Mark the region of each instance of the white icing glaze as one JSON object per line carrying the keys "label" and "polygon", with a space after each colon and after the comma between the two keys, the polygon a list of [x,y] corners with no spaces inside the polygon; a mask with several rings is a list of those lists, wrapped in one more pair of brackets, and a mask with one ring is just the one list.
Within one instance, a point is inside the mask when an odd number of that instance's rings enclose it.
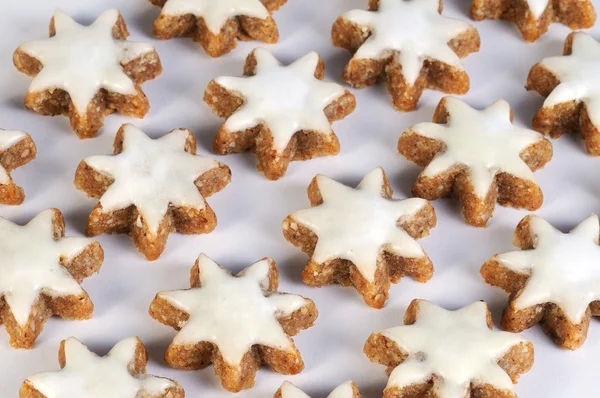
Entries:
{"label": "white icing glaze", "polygon": [[129,366],[135,359],[135,351],[139,340],[134,337],[127,338],[117,343],[105,357],[100,357],[93,353],[77,339],[71,337],[65,341],[65,348],[66,366],[58,371],[35,374],[27,379],[33,386],[47,398],[106,398],[110,397],[129,398],[162,396],[174,383],[168,379],[145,374],[133,376],[130,372]]}
{"label": "white icing glaze", "polygon": [[183,290],[159,292],[158,296],[189,315],[189,320],[181,324],[181,329],[173,340],[173,344],[178,345],[194,344],[200,342],[210,342],[217,346],[225,361],[231,365],[238,365],[246,352],[254,345],[262,345],[282,350],[293,349],[293,345],[276,318],[289,315],[309,303],[301,296],[279,293],[271,293],[266,296],[264,291],[268,286],[269,260],[262,260],[246,268],[239,277],[234,277],[202,253],[198,259],[202,287]]}
{"label": "white icing glaze", "polygon": [[293,136],[301,130],[312,130],[328,135],[332,134],[331,125],[324,112],[325,108],[345,93],[345,89],[338,84],[321,81],[313,76],[318,65],[319,55],[312,51],[288,66],[283,66],[266,50],[257,48],[254,52],[257,62],[255,76],[245,77],[217,77],[215,82],[226,89],[237,93],[244,98],[244,103],[225,123],[225,128],[231,132],[240,132],[264,123],[269,129],[273,137],[274,147],[279,153],[283,153]]}
{"label": "white icing glaze", "polygon": [[268,18],[270,14],[260,0],[168,0],[163,7],[161,14],[172,16],[180,16],[190,14],[203,19],[209,30],[214,34],[219,34],[224,24],[230,19],[239,16],[246,16],[264,19]]}
{"label": "white icing glaze", "polygon": [[40,213],[25,226],[20,226],[0,217],[0,297],[2,296],[11,310],[17,323],[22,326],[26,325],[33,305],[40,294],[56,297],[82,294],[83,290],[79,284],[61,263],[61,260],[70,261],[82,252],[93,241],[87,238],[67,237],[54,240],[52,222],[55,210],[49,209]]}
{"label": "white icing glaze", "polygon": [[533,172],[520,156],[521,152],[530,146],[544,139],[542,135],[532,130],[515,127],[510,120],[511,108],[505,100],[499,100],[483,110],[476,110],[460,100],[452,97],[444,97],[449,116],[447,124],[427,123],[421,123],[412,127],[409,131],[429,138],[441,141],[446,145],[446,149],[435,157],[431,163],[423,170],[422,175],[432,178],[448,170],[456,165],[462,165],[468,169],[470,180],[474,188],[475,194],[481,198],[485,198],[497,174],[503,172],[510,174],[518,178],[534,182]]}
{"label": "white icing glaze", "polygon": [[[8,149],[27,137],[28,135],[27,133],[20,131],[16,131],[6,130],[0,129],[0,152]],[[11,179],[8,173],[4,167],[0,163],[0,185],[10,183]]]}
{"label": "white icing glaze", "polygon": [[600,248],[598,244],[600,229],[598,217],[594,214],[580,224],[568,234],[563,233],[541,218],[533,216],[530,220],[531,233],[533,237],[534,249],[500,254],[493,258],[503,266],[515,272],[530,275],[525,287],[515,300],[515,306],[519,309],[550,302],[558,305],[565,313],[572,323],[580,323],[590,303],[600,299]]}
{"label": "white icing glaze", "polygon": [[373,282],[377,266],[377,259],[380,253],[385,250],[404,258],[419,258],[425,256],[423,249],[412,237],[397,225],[399,220],[413,216],[427,204],[426,200],[418,198],[402,200],[388,200],[381,196],[384,185],[384,176],[383,169],[377,168],[367,174],[356,189],[351,188],[322,175],[317,176],[317,183],[323,199],[323,204],[307,209],[294,212],[290,215],[295,221],[314,232],[319,238],[311,259],[319,264],[338,258],[351,261],[369,282]]}
{"label": "white icing glaze", "polygon": [[545,58],[539,64],[547,69],[560,80],[560,83],[545,100],[544,107],[551,107],[562,103],[574,101],[583,101],[591,121],[596,128],[600,130],[600,72],[600,43],[591,36],[582,32],[577,32],[574,36],[571,55]]}
{"label": "white icing glaze", "polygon": [[152,233],[156,233],[170,205],[195,208],[200,210],[205,208],[205,201],[194,182],[204,173],[219,166],[217,161],[188,153],[184,151],[189,132],[177,129],[157,139],[152,139],[133,125],[126,125],[124,132],[123,150],[120,154],[111,156],[95,156],[85,159],[86,163],[96,171],[113,177],[115,181],[101,197],[100,201],[104,213],[135,206]]}
{"label": "white icing glaze", "polygon": [[489,384],[498,389],[511,391],[513,387],[510,377],[497,363],[512,347],[525,341],[516,334],[490,330],[487,325],[487,305],[482,302],[476,302],[455,311],[449,311],[427,301],[419,300],[418,314],[415,324],[386,329],[379,333],[395,342],[409,357],[394,369],[390,375],[387,387],[402,387],[425,382],[435,375],[440,377],[434,380],[433,388],[438,398],[452,398],[465,397],[471,384]]}
{"label": "white icing glaze", "polygon": [[119,11],[112,9],[101,14],[91,26],[82,26],[62,11],[57,10],[54,15],[54,21],[56,32],[55,36],[44,40],[28,42],[21,45],[19,49],[42,63],[43,68],[33,80],[29,88],[29,92],[37,92],[49,89],[62,89],[69,93],[72,102],[79,113],[85,113],[89,103],[100,89],[127,95],[136,94],[136,85],[124,72],[121,65],[155,49],[149,44],[115,40],[112,36],[112,30],[119,17]]}
{"label": "white icing glaze", "polygon": [[462,21],[441,16],[438,10],[439,0],[380,0],[378,11],[353,10],[344,14],[343,18],[363,28],[370,35],[354,56],[355,59],[383,59],[389,57],[394,52],[398,52],[398,61],[402,67],[403,76],[409,85],[414,84],[419,76],[424,61],[428,59],[439,61],[457,68],[461,69],[459,56],[447,45],[453,38],[471,28],[470,24]]}
{"label": "white icing glaze", "polygon": [[[282,398],[310,398],[310,397],[293,384],[285,380],[281,387]],[[354,398],[353,383],[350,381],[348,381],[343,384],[339,386],[329,394],[327,398]]]}
{"label": "white icing glaze", "polygon": [[549,0],[525,0],[526,4],[528,5],[531,12],[535,19],[539,19],[542,15],[546,9],[549,3]]}

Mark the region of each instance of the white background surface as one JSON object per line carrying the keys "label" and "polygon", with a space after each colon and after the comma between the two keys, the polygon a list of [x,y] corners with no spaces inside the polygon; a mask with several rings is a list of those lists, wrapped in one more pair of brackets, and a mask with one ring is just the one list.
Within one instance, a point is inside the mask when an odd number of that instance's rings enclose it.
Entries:
{"label": "white background surface", "polygon": [[[317,289],[302,285],[301,272],[308,257],[283,239],[280,224],[288,213],[309,206],[305,188],[316,173],[321,173],[355,186],[366,172],[382,165],[390,177],[396,197],[406,197],[419,170],[395,151],[400,132],[416,122],[429,121],[442,93],[426,91],[416,112],[402,113],[395,111],[382,86],[352,91],[357,97],[357,110],[343,121],[333,124],[343,148],[338,156],[291,164],[286,177],[271,183],[255,170],[255,157],[248,153],[218,158],[233,169],[232,184],[208,200],[220,220],[217,229],[209,235],[183,236],[172,234],[162,258],[149,264],[126,236],[98,236],[107,256],[99,274],[82,283],[96,305],[93,319],[86,321],[49,320],[32,351],[11,349],[3,327],[0,331],[0,397],[16,397],[22,380],[35,372],[58,370],[57,351],[60,340],[74,335],[95,351],[103,355],[121,338],[138,334],[150,352],[149,372],[179,380],[190,397],[227,397],[232,395],[221,388],[211,366],[201,371],[184,372],[167,368],[161,359],[175,332],[150,318],[146,311],[158,290],[188,288],[189,270],[201,251],[235,272],[265,256],[274,257],[280,269],[280,290],[312,298],[321,312],[315,326],[294,338],[307,366],[301,375],[286,377],[263,368],[257,375],[255,388],[238,394],[244,397],[270,397],[286,378],[316,397],[325,397],[336,385],[353,378],[366,398],[380,396],[386,382],[383,366],[370,363],[361,350],[371,331],[401,324],[405,309],[413,298],[426,298],[453,310],[477,300],[487,300],[497,323],[508,298],[503,291],[486,285],[478,273],[480,265],[494,253],[512,250],[513,228],[527,212],[498,207],[486,230],[465,225],[454,200],[434,201],[439,225],[421,243],[434,262],[436,275],[427,284],[418,284],[407,278],[391,288],[389,304],[382,310],[370,309],[353,289],[334,286]],[[197,43],[187,39],[156,41],[151,38],[151,25],[160,11],[145,0],[33,0],[2,1],[0,24],[4,33],[0,45],[0,127],[30,131],[38,147],[38,159],[12,173],[17,183],[25,187],[27,201],[19,207],[0,206],[0,215],[23,224],[44,208],[57,207],[66,215],[68,235],[82,235],[88,215],[95,203],[75,188],[72,182],[77,163],[86,156],[111,153],[114,136],[121,123],[132,122],[155,138],[177,127],[191,128],[198,138],[199,154],[212,156],[210,149],[215,132],[222,123],[201,100],[207,83],[216,75],[240,76],[245,55],[258,43],[241,43],[236,51],[217,60],[208,58]],[[98,138],[82,141],[76,138],[65,117],[43,117],[23,109],[22,101],[31,79],[18,73],[12,64],[12,53],[20,42],[47,37],[48,23],[55,7],[60,7],[81,22],[90,23],[103,10],[117,6],[123,13],[133,40],[153,42],[165,67],[161,77],[142,86],[151,103],[151,112],[142,120],[110,115]],[[515,112],[515,124],[528,127],[543,98],[523,89],[529,68],[543,57],[560,54],[569,29],[557,24],[535,44],[524,43],[513,23],[498,21],[475,22],[482,38],[482,50],[462,61],[471,78],[471,91],[463,98],[473,106],[482,107],[501,97],[509,101]],[[562,229],[570,229],[591,213],[600,211],[600,159],[586,155],[578,139],[566,136],[554,142],[555,157],[546,168],[535,174],[545,194],[544,206],[536,213]],[[535,365],[516,387],[519,397],[572,397],[597,395],[600,328],[594,318],[586,344],[574,353],[557,348],[537,326],[522,334],[535,344]],[[366,7],[367,0],[293,0],[274,15],[280,30],[280,43],[269,47],[285,64],[313,49],[325,59],[327,78],[342,83],[341,74],[350,54],[331,45],[330,28],[337,16],[350,9]],[[468,0],[448,0],[443,15],[468,19]],[[590,31],[600,39],[599,26]]]}

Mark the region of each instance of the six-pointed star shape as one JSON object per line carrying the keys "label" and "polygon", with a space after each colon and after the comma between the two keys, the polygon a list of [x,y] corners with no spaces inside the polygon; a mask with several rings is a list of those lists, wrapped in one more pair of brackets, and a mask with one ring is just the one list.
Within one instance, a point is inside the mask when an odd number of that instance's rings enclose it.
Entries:
{"label": "six-pointed star shape", "polygon": [[101,199],[89,216],[86,233],[93,236],[103,233],[129,232],[139,250],[150,260],[158,258],[164,249],[169,232],[173,230],[183,233],[208,233],[214,229],[217,221],[214,213],[204,198],[222,189],[230,180],[230,171],[227,166],[206,157],[196,156],[196,141],[192,132],[185,129],[177,129],[157,139],[152,139],[136,127],[128,124],[122,126],[115,138],[114,156],[95,156],[87,158],[81,162],[76,172],[75,185],[90,196]]}
{"label": "six-pointed star shape", "polygon": [[288,0],[272,0],[266,1],[254,0],[148,0],[153,4],[162,7],[161,14],[154,23],[153,32],[154,36],[160,39],[170,39],[176,36],[190,36],[202,45],[209,56],[219,57],[233,50],[237,45],[236,39],[245,40],[256,40],[268,43],[277,43],[279,36],[277,26],[271,14],[285,4]]}
{"label": "six-pointed star shape", "polygon": [[528,78],[527,88],[538,92],[546,97],[543,106],[537,113],[532,122],[535,129],[554,138],[558,137],[567,132],[579,132],[584,139],[588,153],[600,157],[600,43],[588,34],[581,32],[570,33],[565,42],[564,55],[546,58],[531,68]]}
{"label": "six-pointed star shape", "polygon": [[13,181],[10,175],[11,171],[32,161],[36,155],[36,147],[29,134],[21,131],[13,131],[0,129],[0,204],[17,205],[22,203],[25,198],[25,194],[22,188],[16,185]]}
{"label": "six-pointed star shape", "polygon": [[331,127],[331,122],[341,119],[355,109],[355,97],[338,84],[321,81],[324,75],[322,60],[316,52],[311,52],[287,66],[283,66],[265,49],[256,49],[247,57],[244,77],[218,77],[209,83],[203,98],[218,115],[228,118],[217,134],[214,145],[215,153],[224,154],[253,150],[258,158],[258,169],[270,179],[277,179],[284,175],[290,161],[310,159],[317,156],[334,155],[339,152],[339,142]]}
{"label": "six-pointed star shape", "polygon": [[481,273],[487,283],[502,288],[511,294],[509,303],[503,315],[502,327],[512,332],[519,332],[541,322],[546,332],[562,347],[572,349],[580,347],[585,341],[591,316],[600,316],[600,225],[598,217],[594,214],[580,224],[568,234],[563,233],[541,218],[531,215],[524,218],[517,227],[515,234],[515,244],[523,250],[496,255],[483,265]]}
{"label": "six-pointed star shape", "polygon": [[492,214],[496,203],[517,208],[538,209],[543,202],[543,195],[533,176],[533,171],[545,165],[552,155],[552,144],[536,131],[515,127],[512,123],[512,111],[508,103],[502,99],[482,110],[478,110],[453,97],[443,97],[433,116],[434,123],[421,123],[411,127],[403,133],[399,140],[398,147],[400,153],[410,160],[425,168],[419,175],[413,186],[413,193],[417,196],[432,200],[451,195],[453,190],[457,192],[467,224],[484,227]]}
{"label": "six-pointed star shape", "polygon": [[554,22],[562,23],[572,29],[579,29],[593,27],[596,17],[592,2],[588,0],[504,0],[500,1],[492,0],[473,0],[471,7],[471,15],[475,20],[492,19],[502,18],[516,22],[518,28],[524,40],[531,42],[535,41],[547,31],[550,24]]}
{"label": "six-pointed star shape", "polygon": [[191,289],[159,292],[150,307],[150,315],[161,323],[174,327],[179,331],[165,354],[167,364],[177,369],[198,369],[213,362],[216,374],[221,378],[222,386],[229,391],[237,392],[254,385],[255,374],[262,363],[269,365],[274,371],[284,374],[295,374],[300,372],[304,366],[301,356],[290,337],[311,326],[317,316],[317,310],[312,301],[301,296],[277,292],[278,280],[278,271],[273,260],[266,258],[248,267],[234,276],[202,253],[191,270]]}
{"label": "six-pointed star shape", "polygon": [[117,343],[106,356],[100,357],[91,351],[77,339],[72,337],[61,342],[59,350],[59,361],[61,370],[53,372],[38,373],[25,380],[21,387],[20,398],[113,398],[184,398],[183,388],[175,381],[168,379],[146,374],[146,364],[148,360],[148,356],[145,346],[138,337],[127,338]]}
{"label": "six-pointed star shape", "polygon": [[[356,384],[351,381],[348,381],[335,388],[326,398],[360,398],[360,393]],[[273,398],[311,398],[292,383],[285,381],[282,385],[276,392]]]}
{"label": "six-pointed star shape", "polygon": [[96,242],[86,238],[65,237],[65,226],[62,214],[56,209],[49,209],[40,213],[24,226],[17,225],[6,219],[0,217],[0,318],[10,336],[10,344],[16,348],[31,348],[42,330],[45,322],[51,315],[58,315],[66,319],[86,319],[92,317],[93,305],[88,295],[80,286],[82,280],[98,271],[103,261],[103,252],[101,246]]}
{"label": "six-pointed star shape", "polygon": [[332,37],[334,45],[345,48],[354,54],[344,72],[344,80],[355,87],[363,87],[375,84],[383,74],[387,80],[387,87],[393,98],[393,103],[396,108],[402,110],[414,110],[424,88],[432,88],[449,93],[464,94],[469,90],[469,77],[460,65],[460,58],[479,50],[480,40],[476,29],[469,23],[441,16],[442,0],[380,0],[370,2],[370,11],[353,10],[339,17],[332,28]]}
{"label": "six-pointed star shape", "polygon": [[24,43],[14,53],[14,63],[21,72],[34,77],[25,99],[25,106],[43,115],[65,114],[69,116],[73,129],[80,138],[87,138],[95,136],[102,125],[105,115],[116,111],[129,116],[143,117],[149,109],[148,100],[138,85],[157,76],[162,70],[159,58],[153,47],[148,44],[124,41],[129,34],[119,10],[112,9],[101,14],[91,26],[82,26],[62,11],[56,11],[51,23],[51,35],[49,39]]}
{"label": "six-pointed star shape", "polygon": [[516,397],[512,390],[520,374],[527,372],[533,364],[533,345],[515,334],[493,330],[491,314],[485,302],[476,302],[455,311],[449,311],[425,300],[414,299],[405,313],[404,325],[373,333],[366,342],[364,352],[371,360],[388,366],[389,380],[383,394],[384,398],[408,396],[434,396],[440,398],[499,397]]}
{"label": "six-pointed star shape", "polygon": [[388,296],[390,282],[397,283],[403,275],[409,275],[421,282],[427,281],[433,275],[433,264],[415,239],[427,235],[436,222],[435,212],[427,200],[416,198],[401,200],[392,200],[392,189],[383,168],[376,168],[366,175],[356,189],[344,185],[322,175],[316,176],[307,191],[313,207],[292,213],[282,223],[285,238],[311,256],[303,274],[303,282],[316,287],[338,282],[345,286],[354,285],[369,306],[382,308]]}

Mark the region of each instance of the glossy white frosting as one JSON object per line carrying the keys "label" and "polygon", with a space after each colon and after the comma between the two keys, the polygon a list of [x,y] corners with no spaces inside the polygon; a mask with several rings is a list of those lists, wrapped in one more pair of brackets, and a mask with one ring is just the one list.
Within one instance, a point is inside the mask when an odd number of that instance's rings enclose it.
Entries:
{"label": "glossy white frosting", "polygon": [[78,296],[84,292],[77,281],[60,262],[70,261],[80,254],[93,241],[87,238],[69,237],[54,239],[53,224],[54,210],[50,209],[41,212],[27,224],[23,226],[17,225],[6,219],[0,217],[0,296],[4,298],[18,324],[22,326],[27,324],[33,305],[41,294],[56,297],[75,295]]}
{"label": "glossy white frosting", "polygon": [[539,64],[547,69],[560,80],[560,84],[551,92],[544,102],[544,107],[552,107],[559,104],[574,101],[583,101],[592,124],[600,130],[600,43],[591,36],[583,32],[574,33],[572,48],[572,54],[567,56],[560,56],[545,58]]}
{"label": "glossy white frosting", "polygon": [[476,195],[481,198],[485,198],[497,174],[503,172],[527,181],[534,181],[533,172],[520,156],[521,152],[544,139],[542,135],[532,130],[517,127],[513,125],[510,119],[511,110],[509,104],[503,100],[499,100],[482,110],[474,109],[459,99],[451,97],[444,97],[446,108],[449,115],[447,124],[427,123],[419,123],[407,131],[443,142],[446,146],[445,150],[439,153],[423,171],[422,175],[433,178],[457,165],[466,167]]}
{"label": "glossy white frosting", "polygon": [[387,387],[403,387],[427,382],[433,375],[437,376],[433,384],[435,395],[440,398],[462,398],[467,396],[471,383],[480,384],[488,384],[500,390],[512,391],[513,384],[509,376],[497,363],[512,347],[526,341],[516,334],[500,331],[489,330],[487,323],[487,305],[483,302],[476,302],[455,311],[449,311],[425,300],[419,300],[417,320],[414,324],[385,329],[379,333],[395,342],[402,351],[408,353],[409,357],[395,368],[390,375]]}
{"label": "glossy white frosting", "polygon": [[66,365],[63,369],[53,372],[37,373],[26,380],[47,398],[134,398],[163,396],[169,388],[174,387],[174,383],[168,379],[145,374],[139,375],[131,375],[129,366],[135,359],[135,351],[138,344],[138,339],[134,337],[127,338],[117,343],[105,357],[100,357],[93,353],[77,339],[71,337],[65,341],[65,348]]}
{"label": "glossy white frosting", "polygon": [[[282,384],[281,388],[281,392],[282,398],[311,398],[292,383],[287,381]],[[353,382],[348,381],[339,386],[330,393],[326,398],[354,398]]]}
{"label": "glossy white frosting", "polygon": [[152,233],[156,233],[170,205],[188,207],[201,210],[205,208],[206,204],[195,183],[196,179],[206,172],[219,166],[218,162],[208,158],[190,154],[185,151],[186,142],[189,137],[190,131],[177,129],[157,139],[151,139],[142,131],[132,125],[126,125],[124,131],[123,150],[120,154],[107,156],[93,156],[85,159],[86,163],[97,172],[111,176],[115,181],[101,197],[100,202],[105,213],[126,208],[134,204],[142,218],[138,222],[147,224]]}
{"label": "glossy white frosting", "polygon": [[209,342],[217,346],[225,362],[234,366],[239,365],[244,355],[254,345],[262,345],[285,351],[293,348],[293,344],[276,318],[289,315],[308,304],[307,300],[300,296],[281,293],[265,293],[269,283],[269,261],[264,259],[248,267],[236,278],[205,255],[201,254],[197,261],[200,273],[201,287],[192,289],[160,292],[157,296],[189,315],[189,320],[181,322],[180,329],[173,341],[174,346]]}
{"label": "glossy white frosting", "polygon": [[420,245],[405,231],[398,226],[399,220],[412,217],[426,206],[428,202],[424,199],[414,198],[403,200],[389,200],[381,196],[384,185],[384,169],[376,168],[367,174],[356,189],[351,188],[322,175],[317,175],[317,184],[323,198],[323,204],[295,212],[290,215],[293,220],[309,229],[318,236],[318,241],[311,259],[319,264],[338,258],[351,261],[370,283],[374,280],[379,255],[384,251],[406,258],[421,258],[426,255]]}
{"label": "glossy white frosting", "polygon": [[402,67],[402,74],[409,85],[414,85],[419,75],[424,61],[428,59],[439,61],[457,68],[461,69],[459,56],[447,45],[452,39],[471,28],[471,24],[458,20],[444,17],[438,12],[439,0],[380,0],[378,11],[353,10],[344,14],[343,18],[363,28],[371,34],[354,55],[354,59],[380,59],[389,57],[394,52],[398,52],[397,59]]}
{"label": "glossy white frosting", "polygon": [[122,65],[144,54],[155,50],[150,44],[118,40],[114,39],[112,35],[113,26],[118,22],[119,10],[112,9],[101,14],[91,26],[80,25],[64,12],[57,10],[54,15],[55,36],[47,39],[23,43],[19,49],[42,63],[43,67],[39,74],[34,78],[29,88],[29,93],[55,89],[63,89],[68,93],[74,106],[79,113],[85,113],[89,104],[100,89],[126,95],[136,94],[136,85],[123,70]]}
{"label": "glossy white frosting", "polygon": [[219,34],[224,24],[230,19],[239,16],[246,16],[265,19],[270,16],[269,12],[260,0],[168,0],[165,4],[161,12],[163,15],[176,16],[191,14],[199,18],[202,17],[209,30],[214,34]]}
{"label": "glossy white frosting", "polygon": [[320,59],[316,52],[311,52],[287,66],[283,66],[266,50],[257,48],[254,52],[257,62],[255,75],[244,77],[217,77],[215,82],[226,89],[236,93],[244,98],[244,104],[231,116],[226,120],[224,127],[230,132],[241,132],[261,124],[268,127],[273,138],[273,146],[278,153],[283,153],[294,135],[301,130],[314,131],[327,135],[333,134],[330,123],[324,112],[327,106],[345,94],[346,90],[340,85],[319,80],[314,75]]}
{"label": "glossy white frosting", "polygon": [[[0,152],[4,151],[15,145],[24,139],[29,135],[21,131],[17,131],[7,130],[0,129]],[[0,163],[0,185],[4,184],[8,184],[11,180],[10,176],[4,167]]]}
{"label": "glossy white frosting", "polygon": [[600,248],[599,244],[600,226],[598,216],[593,214],[566,235],[541,218],[534,216],[530,219],[530,227],[534,245],[533,249],[500,254],[494,257],[501,265],[517,273],[529,275],[529,279],[514,302],[516,308],[521,309],[544,303],[554,303],[562,309],[573,324],[580,323],[590,303],[600,299]]}

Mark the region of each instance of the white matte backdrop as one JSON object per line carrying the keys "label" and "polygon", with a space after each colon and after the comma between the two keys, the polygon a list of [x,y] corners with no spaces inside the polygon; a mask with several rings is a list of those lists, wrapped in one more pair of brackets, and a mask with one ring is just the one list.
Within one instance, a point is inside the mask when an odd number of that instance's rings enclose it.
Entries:
{"label": "white matte backdrop", "polygon": [[[434,201],[439,225],[421,243],[434,262],[436,273],[427,284],[418,284],[407,278],[392,287],[386,309],[370,309],[353,289],[334,286],[317,289],[304,286],[299,278],[307,257],[283,238],[280,223],[289,212],[308,206],[305,189],[315,173],[323,173],[350,185],[356,185],[367,171],[382,165],[390,177],[396,197],[406,197],[419,170],[395,151],[399,133],[416,122],[429,121],[442,93],[426,91],[416,112],[401,113],[394,110],[382,86],[352,91],[357,97],[357,110],[343,121],[333,124],[343,147],[339,156],[292,163],[285,178],[271,183],[255,170],[255,157],[249,153],[218,158],[233,169],[232,184],[208,200],[220,219],[217,229],[209,235],[183,236],[172,234],[160,260],[147,263],[127,236],[99,236],[107,256],[100,272],[82,283],[96,305],[93,320],[67,321],[51,318],[32,351],[10,349],[4,329],[0,327],[0,397],[16,397],[22,380],[35,372],[58,370],[57,351],[60,340],[74,335],[95,351],[104,355],[119,339],[137,334],[150,350],[149,372],[179,380],[190,397],[229,397],[210,368],[188,372],[171,370],[162,363],[163,353],[176,332],[150,318],[146,310],[158,290],[188,288],[189,269],[201,251],[235,272],[267,255],[275,259],[281,271],[280,290],[312,297],[320,312],[316,325],[294,338],[307,366],[301,375],[286,377],[263,368],[257,375],[255,388],[238,394],[244,397],[270,397],[286,378],[316,397],[324,397],[336,386],[349,378],[357,382],[366,398],[379,397],[386,383],[383,366],[370,363],[361,350],[371,331],[400,324],[407,305],[414,298],[425,298],[453,310],[479,299],[488,301],[497,323],[508,295],[483,283],[478,267],[494,253],[512,250],[513,228],[527,212],[498,207],[487,229],[478,229],[464,224],[455,200]],[[241,43],[236,51],[218,59],[211,59],[191,40],[154,41],[151,36],[152,23],[159,11],[146,0],[3,0],[0,15],[3,36],[0,42],[0,127],[30,131],[38,147],[38,159],[12,174],[28,195],[25,203],[18,207],[0,206],[0,215],[23,224],[44,208],[57,207],[66,215],[68,235],[82,235],[88,214],[96,202],[77,191],[72,182],[77,163],[86,156],[111,153],[113,137],[121,123],[134,123],[155,138],[179,126],[194,130],[201,155],[215,156],[210,151],[214,135],[221,122],[202,101],[204,88],[217,75],[241,75],[244,58],[257,43]],[[152,108],[144,120],[111,115],[97,138],[84,141],[75,138],[65,117],[43,117],[23,109],[22,102],[30,79],[18,73],[12,64],[12,53],[20,42],[47,37],[49,17],[58,6],[81,22],[90,23],[101,11],[115,6],[121,10],[131,32],[130,40],[153,42],[162,60],[165,72],[143,86]],[[479,108],[501,97],[509,101],[515,111],[515,123],[527,127],[543,99],[523,89],[529,68],[543,57],[560,54],[568,29],[556,24],[536,44],[523,43],[513,23],[498,21],[475,22],[482,38],[482,50],[462,61],[471,78],[471,91],[462,99]],[[600,160],[585,154],[578,139],[566,136],[554,142],[555,158],[535,176],[545,192],[545,203],[537,213],[560,228],[569,229],[593,212],[600,212]],[[535,365],[515,388],[520,397],[560,398],[597,395],[600,326],[593,319],[586,345],[574,352],[558,349],[536,326],[522,334],[535,344]],[[333,47],[329,38],[331,25],[338,15],[353,8],[366,8],[366,0],[292,0],[274,16],[280,28],[281,43],[268,47],[285,64],[313,49],[319,52],[326,63],[327,79],[342,83],[341,74],[350,54]],[[468,20],[468,0],[448,0],[444,15]],[[600,39],[599,26],[590,32]]]}

